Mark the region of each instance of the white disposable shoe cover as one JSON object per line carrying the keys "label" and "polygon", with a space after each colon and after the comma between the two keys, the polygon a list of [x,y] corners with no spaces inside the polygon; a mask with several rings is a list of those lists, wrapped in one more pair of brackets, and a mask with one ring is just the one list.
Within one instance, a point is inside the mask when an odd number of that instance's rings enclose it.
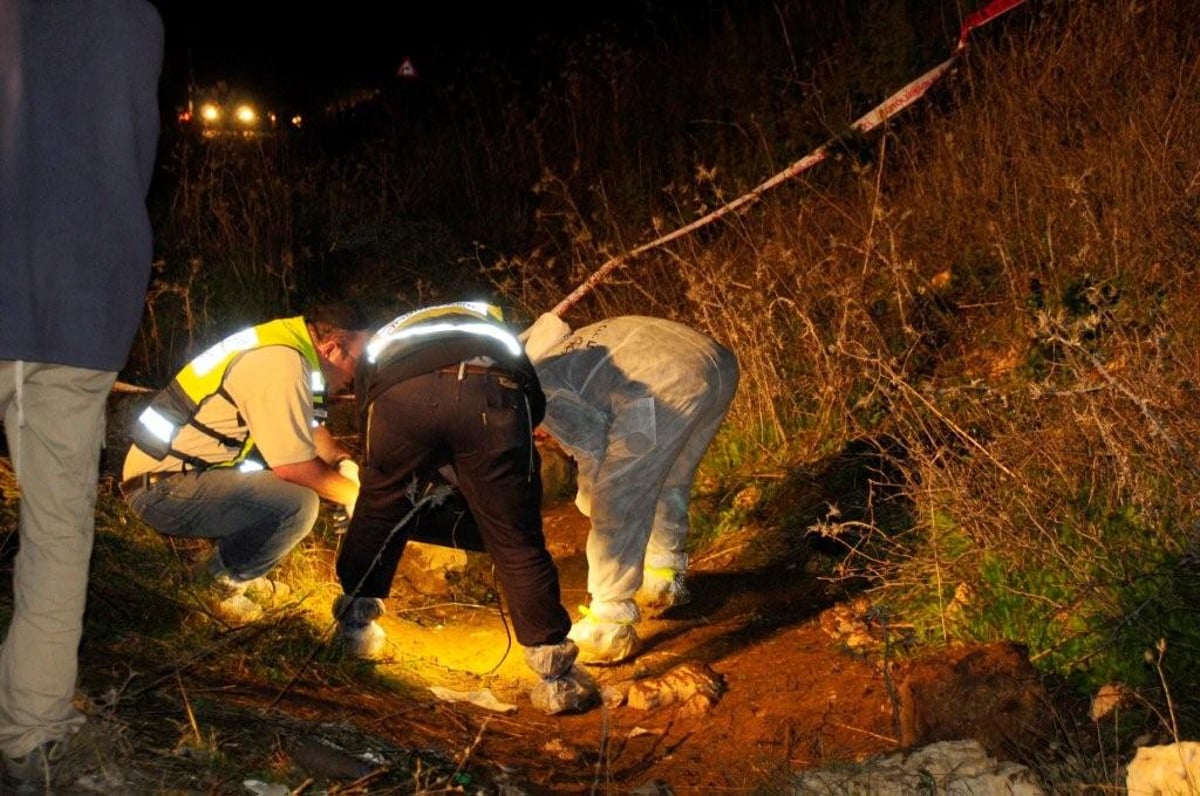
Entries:
{"label": "white disposable shoe cover", "polygon": [[641,613],[635,601],[631,599],[605,600],[593,599],[589,605],[580,609],[583,615],[601,622],[610,622],[626,624],[633,624],[641,618]]}
{"label": "white disposable shoe cover", "polygon": [[377,660],[385,657],[386,647],[386,633],[378,623],[372,622],[358,627],[347,627],[339,626],[338,633],[339,640],[346,652],[356,658],[364,660]]}
{"label": "white disposable shoe cover", "polygon": [[336,635],[337,640],[349,655],[366,660],[376,660],[385,656],[386,648],[386,633],[375,620],[384,614],[384,603],[376,598],[356,598],[351,602],[349,596],[341,595],[335,600],[333,608],[334,614],[338,621]]}
{"label": "white disposable shoe cover", "polygon": [[530,695],[531,703],[549,715],[570,712],[581,712],[599,701],[599,686],[593,677],[580,666],[572,666],[567,672],[557,678],[540,680],[531,690]]}
{"label": "white disposable shoe cover", "polygon": [[524,654],[527,665],[541,678],[530,692],[531,704],[550,715],[567,712],[576,712],[584,710],[599,699],[599,687],[595,680],[584,670],[574,664],[579,651],[575,643],[568,638],[559,643],[524,648]]}
{"label": "white disposable shoe cover", "polygon": [[569,637],[577,643],[580,649],[580,660],[585,663],[602,664],[614,664],[622,662],[632,657],[641,649],[642,643],[634,627],[628,624],[599,622],[587,617],[572,625]]}
{"label": "white disposable shoe cover", "polygon": [[650,616],[659,616],[672,608],[688,604],[691,599],[683,572],[666,569],[647,569],[644,574],[643,582],[635,598],[640,609]]}

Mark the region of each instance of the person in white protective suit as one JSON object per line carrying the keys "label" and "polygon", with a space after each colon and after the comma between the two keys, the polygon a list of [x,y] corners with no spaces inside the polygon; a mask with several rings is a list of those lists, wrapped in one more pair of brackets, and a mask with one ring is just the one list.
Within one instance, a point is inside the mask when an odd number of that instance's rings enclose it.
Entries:
{"label": "person in white protective suit", "polygon": [[727,412],[739,380],[739,366],[733,353],[712,339],[680,323],[654,317],[620,316],[587,326],[574,332],[559,318],[547,312],[522,336],[547,398],[543,427],[576,461],[578,468],[576,506],[592,520],[586,548],[590,602],[568,635],[580,648],[580,661],[615,664],[635,655],[642,645],[634,626],[644,614],[655,616],[690,599],[685,583],[690,492],[698,465]]}

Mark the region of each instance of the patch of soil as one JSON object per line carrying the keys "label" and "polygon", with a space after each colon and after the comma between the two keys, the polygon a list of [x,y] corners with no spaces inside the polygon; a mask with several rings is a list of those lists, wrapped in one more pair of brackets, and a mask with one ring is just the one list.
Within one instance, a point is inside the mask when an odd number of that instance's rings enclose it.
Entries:
{"label": "patch of soil", "polygon": [[[805,571],[804,558],[796,551],[765,566],[743,569],[736,562],[752,556],[714,552],[698,560],[689,579],[694,601],[661,619],[644,621],[638,626],[646,646],[631,663],[587,667],[602,686],[626,698],[623,704],[597,708],[579,715],[545,717],[529,705],[527,692],[533,681],[516,646],[490,675],[507,635],[498,613],[469,608],[450,611],[434,623],[418,624],[405,618],[400,604],[386,626],[406,670],[431,683],[467,691],[483,688],[520,708],[514,717],[492,717],[485,730],[480,723],[490,716],[480,708],[439,706],[469,715],[460,744],[479,736],[471,754],[478,761],[520,774],[531,786],[554,793],[626,791],[653,780],[666,784],[675,792],[751,791],[773,782],[781,785],[791,770],[859,758],[897,747],[896,714],[881,659],[852,654],[816,620],[832,602],[823,584]],[[588,523],[571,504],[550,508],[545,515],[546,536],[560,572],[565,603],[572,611],[586,601],[584,547]],[[684,664],[698,664],[716,674],[722,692],[713,707],[677,704],[646,711],[627,704],[629,689],[668,674]]]}
{"label": "patch of soil", "polygon": [[[226,741],[223,754],[244,756],[259,770],[274,757],[274,774],[256,776],[297,788],[300,773],[329,785],[329,793],[625,793],[785,793],[792,772],[893,752],[902,745],[972,734],[1004,758],[1004,732],[1032,720],[1020,707],[1042,708],[1028,662],[1012,647],[962,649],[941,658],[906,664],[892,658],[885,629],[872,621],[867,603],[829,589],[802,541],[747,535],[723,551],[711,551],[697,560],[690,583],[694,601],[665,618],[643,622],[645,649],[632,663],[590,669],[601,685],[624,700],[577,715],[546,716],[529,704],[527,692],[533,682],[497,603],[419,593],[400,577],[384,621],[392,648],[390,661],[361,667],[361,686],[331,686],[315,672],[283,687],[252,685],[233,673],[210,679],[190,672],[177,689],[203,702],[194,721]],[[565,604],[572,608],[584,601],[586,520],[569,503],[546,509],[546,533],[562,579]],[[719,698],[641,709],[630,704],[631,690],[680,669],[709,672],[719,685]],[[140,727],[143,747],[154,733],[154,716],[181,714],[159,703],[175,698],[176,684],[166,682],[145,705],[151,722]],[[517,710],[509,714],[434,695],[434,686],[467,695],[482,691]],[[159,793],[245,793],[240,783],[201,781],[204,789],[143,791]],[[166,778],[145,753],[138,780],[161,789]],[[487,580],[486,556],[468,562],[469,580]],[[990,730],[994,714],[1007,723]]]}
{"label": "patch of soil", "polygon": [[[291,793],[785,793],[794,771],[854,761],[942,738],[976,737],[996,756],[1018,760],[1032,742],[1045,745],[1047,696],[1020,649],[1009,645],[957,649],[924,661],[903,661],[897,652],[905,639],[874,616],[869,603],[819,576],[831,559],[813,551],[801,534],[747,529],[697,557],[689,576],[693,602],[639,626],[646,646],[633,662],[589,669],[610,696],[607,704],[577,715],[545,716],[528,702],[533,681],[496,597],[486,556],[469,556],[465,578],[447,584],[445,594],[422,593],[399,577],[384,620],[392,658],[380,664],[357,664],[350,679],[325,677],[326,658],[317,656],[293,682],[265,682],[253,665],[237,662],[297,621],[325,629],[330,600],[224,635],[194,657],[209,666],[168,664],[145,655],[154,643],[85,638],[80,662],[96,719],[108,723],[124,748],[121,777],[101,790],[114,794],[245,794],[250,780],[283,786]],[[589,524],[568,501],[546,507],[545,529],[551,553],[559,567],[564,603],[575,617],[586,599],[584,545]],[[716,696],[647,708],[630,693],[679,672],[711,676]],[[488,695],[516,710],[501,712],[436,694],[430,688]],[[113,609],[107,584],[93,584],[91,611]],[[0,600],[9,600],[11,566],[0,571]]]}

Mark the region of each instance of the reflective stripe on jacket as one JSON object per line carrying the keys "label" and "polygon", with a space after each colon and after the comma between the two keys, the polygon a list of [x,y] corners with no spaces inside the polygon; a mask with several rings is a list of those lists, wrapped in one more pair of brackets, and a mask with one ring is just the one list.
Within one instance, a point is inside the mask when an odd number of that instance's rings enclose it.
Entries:
{"label": "reflective stripe on jacket", "polygon": [[355,391],[360,417],[364,419],[367,407],[384,389],[403,380],[448,366],[486,357],[519,380],[529,395],[534,426],[540,422],[544,408],[544,401],[535,371],[515,334],[504,325],[502,309],[484,302],[459,302],[424,308],[402,315],[378,331],[366,345],[364,362],[356,377]]}

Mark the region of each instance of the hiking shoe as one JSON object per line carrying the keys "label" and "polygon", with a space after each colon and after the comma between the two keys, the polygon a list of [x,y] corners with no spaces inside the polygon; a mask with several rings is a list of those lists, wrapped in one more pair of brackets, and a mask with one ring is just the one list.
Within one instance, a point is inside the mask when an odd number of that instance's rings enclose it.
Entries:
{"label": "hiking shoe", "polygon": [[659,617],[674,608],[688,604],[691,600],[691,596],[687,588],[684,573],[668,568],[648,568],[644,569],[643,582],[634,599],[644,614],[650,617]]}
{"label": "hiking shoe", "polygon": [[337,629],[335,633],[335,641],[351,656],[366,660],[379,660],[386,656],[386,633],[375,620],[383,616],[385,609],[383,601],[377,598],[353,598],[347,595],[340,595],[334,600],[333,613],[337,621]]}
{"label": "hiking shoe", "polygon": [[290,587],[285,583],[262,576],[245,582],[245,588],[244,593],[247,598],[267,608],[278,607],[287,601],[291,593]]}
{"label": "hiking shoe", "polygon": [[620,622],[608,622],[596,619],[593,615],[586,615],[572,626],[567,636],[579,646],[579,662],[594,664],[615,664],[623,662],[637,654],[641,650],[642,642],[633,624]]}
{"label": "hiking shoe", "polygon": [[248,585],[253,581],[240,581],[233,578],[226,573],[221,573],[211,577],[211,602],[209,606],[210,612],[227,625],[236,628],[256,621],[261,618],[264,612],[262,607],[247,596]]}
{"label": "hiking shoe", "polygon": [[53,793],[55,788],[67,787],[85,778],[92,784],[120,786],[124,781],[118,770],[121,756],[120,736],[109,728],[89,721],[80,727],[78,731],[63,738],[45,742],[18,759],[4,756],[4,767],[10,781],[16,784],[13,793],[21,796]]}

